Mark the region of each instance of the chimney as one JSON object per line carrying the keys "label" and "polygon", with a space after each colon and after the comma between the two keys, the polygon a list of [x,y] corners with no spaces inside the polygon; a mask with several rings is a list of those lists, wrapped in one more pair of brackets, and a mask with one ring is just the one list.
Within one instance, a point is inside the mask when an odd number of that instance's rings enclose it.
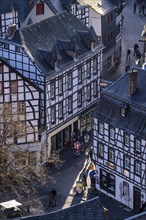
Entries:
{"label": "chimney", "polygon": [[137,72],[139,71],[135,70],[131,70],[129,71],[128,72],[129,76],[128,91],[128,95],[131,96],[134,94],[137,88]]}
{"label": "chimney", "polygon": [[16,30],[16,24],[12,24],[8,26],[7,36],[10,37],[12,37]]}

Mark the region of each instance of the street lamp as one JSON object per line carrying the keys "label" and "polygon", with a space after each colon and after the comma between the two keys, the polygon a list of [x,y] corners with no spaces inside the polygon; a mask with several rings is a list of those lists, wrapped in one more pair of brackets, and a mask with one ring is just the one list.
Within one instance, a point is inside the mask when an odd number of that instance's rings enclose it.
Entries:
{"label": "street lamp", "polygon": [[139,41],[144,42],[144,61],[146,64],[146,25],[145,23],[144,28],[141,35],[142,39],[142,40]]}

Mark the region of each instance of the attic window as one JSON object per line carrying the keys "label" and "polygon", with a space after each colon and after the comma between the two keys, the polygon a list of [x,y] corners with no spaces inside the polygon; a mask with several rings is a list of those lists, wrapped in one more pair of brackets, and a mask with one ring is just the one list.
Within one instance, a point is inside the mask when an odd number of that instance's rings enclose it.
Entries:
{"label": "attic window", "polygon": [[122,106],[120,109],[120,116],[122,117],[126,117],[127,107],[128,106]]}
{"label": "attic window", "polygon": [[36,5],[36,15],[40,15],[44,14],[44,3],[45,2],[41,1]]}

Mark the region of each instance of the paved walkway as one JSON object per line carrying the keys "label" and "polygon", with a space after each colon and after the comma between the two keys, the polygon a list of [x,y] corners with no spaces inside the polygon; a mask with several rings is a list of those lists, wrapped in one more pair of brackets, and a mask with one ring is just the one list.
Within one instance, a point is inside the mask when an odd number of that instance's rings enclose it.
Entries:
{"label": "paved walkway", "polygon": [[[141,38],[141,34],[145,24],[146,24],[146,11],[144,16],[143,14],[139,15],[137,7],[137,14],[133,13],[133,4],[134,0],[126,0],[126,6],[123,11],[124,20],[123,25],[122,43],[122,47],[121,62],[117,69],[114,73],[107,77],[107,79],[113,81],[115,80],[123,74],[125,73],[125,68],[127,65],[131,67],[136,65],[135,61],[135,57],[133,55],[134,50],[133,48],[135,43],[137,43],[139,45],[139,49],[142,54],[143,54],[144,50],[144,43],[139,41]],[[128,48],[129,49],[131,50],[131,60],[129,61],[126,60],[126,56]]]}

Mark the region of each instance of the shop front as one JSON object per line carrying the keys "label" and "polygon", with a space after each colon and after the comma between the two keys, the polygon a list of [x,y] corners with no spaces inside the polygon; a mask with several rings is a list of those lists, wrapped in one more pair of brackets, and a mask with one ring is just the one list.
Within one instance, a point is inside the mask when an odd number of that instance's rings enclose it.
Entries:
{"label": "shop front", "polygon": [[102,169],[100,169],[100,188],[108,193],[109,193],[115,196],[115,176],[106,171]]}
{"label": "shop front", "polygon": [[57,151],[58,152],[59,152],[65,148],[70,147],[71,141],[71,137],[74,132],[77,139],[79,135],[79,121],[78,117],[76,117],[70,121],[66,123],[60,127],[51,132],[48,136],[48,156],[53,153]]}

